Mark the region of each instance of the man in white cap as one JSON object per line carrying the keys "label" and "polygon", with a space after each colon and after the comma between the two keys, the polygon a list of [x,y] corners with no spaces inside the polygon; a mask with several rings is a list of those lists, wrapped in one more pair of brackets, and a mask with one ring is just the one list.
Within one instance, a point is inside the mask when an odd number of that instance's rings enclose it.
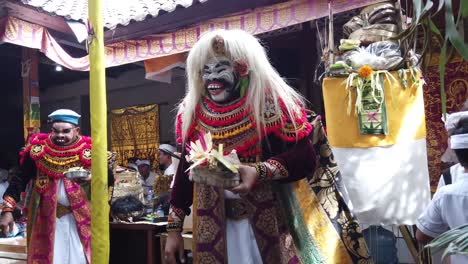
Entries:
{"label": "man in white cap", "polygon": [[152,171],[151,170],[151,164],[149,160],[137,160],[136,165],[137,163],[139,173],[140,173],[141,178],[144,192],[145,196],[148,195],[149,191],[153,189],[154,181],[157,174]]}
{"label": "man in white cap", "polygon": [[[173,161],[177,161],[180,159],[176,152],[176,148],[173,146],[169,144],[163,144],[159,146],[158,158],[159,164],[159,169],[164,172],[164,175],[173,177],[175,175],[177,167],[176,166],[176,162]],[[172,188],[174,181],[174,179],[173,179],[170,186]]]}
{"label": "man in white cap", "polygon": [[[161,181],[157,180],[156,179],[155,185],[163,184],[163,190],[166,190],[168,181],[169,180],[171,181],[169,187],[172,188],[174,183],[174,179],[179,161],[179,156],[177,152],[175,147],[169,144],[161,144],[158,149],[158,153],[159,169],[163,172],[164,176],[158,176],[161,177],[171,177],[171,179],[165,179]],[[169,203],[170,193],[169,189],[167,193],[158,193],[158,199],[155,204],[158,208],[160,204],[167,215],[168,214],[170,205]],[[159,189],[156,185],[154,188],[158,190]]]}
{"label": "man in white cap", "polygon": [[450,114],[447,114],[445,121],[443,117],[443,119],[447,133],[449,138],[448,142],[448,146],[445,152],[441,157],[441,161],[446,163],[453,164],[452,166],[442,171],[442,175],[440,178],[437,189],[441,188],[443,186],[451,184],[457,181],[460,175],[465,174],[464,169],[458,161],[457,157],[454,151],[451,146],[450,138],[459,125],[459,122],[463,119],[468,117],[468,107],[466,102],[462,108],[463,111]]}
{"label": "man in white cap", "polygon": [[20,198],[20,193],[25,190],[27,183],[32,179],[33,185],[28,211],[28,263],[82,264],[91,263],[91,232],[90,228],[91,208],[89,200],[90,189],[89,178],[69,179],[63,174],[70,169],[78,167],[89,170],[91,165],[91,138],[80,135],[78,123],[80,115],[69,109],[60,109],[48,115],[52,124],[51,132],[47,134],[37,134],[31,135],[25,147],[20,154],[20,173],[12,178],[10,184],[3,197],[2,214],[0,220],[0,226],[5,236],[10,232],[13,226],[13,219],[12,212]]}
{"label": "man in white cap", "polygon": [[127,168],[138,172],[138,168],[137,163],[138,159],[133,157],[128,159],[127,160]]}

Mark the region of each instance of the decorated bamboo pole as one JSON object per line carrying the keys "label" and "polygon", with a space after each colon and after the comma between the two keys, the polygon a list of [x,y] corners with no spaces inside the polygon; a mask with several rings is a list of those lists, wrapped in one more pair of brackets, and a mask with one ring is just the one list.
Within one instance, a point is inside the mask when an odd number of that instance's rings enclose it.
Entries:
{"label": "decorated bamboo pole", "polygon": [[92,152],[92,165],[91,198],[92,209],[91,220],[91,232],[92,264],[105,264],[109,263],[109,251],[110,246],[109,239],[109,213],[107,183],[107,111],[106,97],[104,41],[103,36],[103,19],[102,14],[103,0],[89,0],[88,7],[88,11],[90,23],[88,27],[89,35],[88,39],[90,59],[90,102],[91,124],[91,134],[93,147]]}
{"label": "decorated bamboo pole", "polygon": [[25,143],[31,134],[35,134],[40,132],[40,113],[39,92],[38,69],[38,51],[30,48],[22,47],[22,69],[21,74],[23,81],[23,113],[24,133],[24,137]]}
{"label": "decorated bamboo pole", "polygon": [[334,40],[334,28],[333,9],[333,4],[332,0],[329,0],[328,2],[329,16],[329,39],[328,43],[329,45],[328,49],[329,53],[329,63],[328,68],[330,69],[333,64],[334,64],[335,60],[334,45],[335,47]]}

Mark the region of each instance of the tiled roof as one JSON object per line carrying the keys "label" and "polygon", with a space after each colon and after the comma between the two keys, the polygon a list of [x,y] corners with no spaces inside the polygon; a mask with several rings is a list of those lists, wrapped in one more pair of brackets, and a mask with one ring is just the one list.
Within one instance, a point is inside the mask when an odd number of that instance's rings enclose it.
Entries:
{"label": "tiled roof", "polygon": [[[197,2],[203,3],[209,0],[104,0],[104,26],[107,28],[112,29],[119,25],[127,26],[132,21],[143,21],[148,16],[155,17],[162,13],[175,11],[177,7],[181,7],[186,8],[191,6]],[[86,22],[88,17],[88,0],[21,0],[23,4],[38,8],[43,11],[47,12],[51,14],[61,16],[69,20],[73,20]]]}

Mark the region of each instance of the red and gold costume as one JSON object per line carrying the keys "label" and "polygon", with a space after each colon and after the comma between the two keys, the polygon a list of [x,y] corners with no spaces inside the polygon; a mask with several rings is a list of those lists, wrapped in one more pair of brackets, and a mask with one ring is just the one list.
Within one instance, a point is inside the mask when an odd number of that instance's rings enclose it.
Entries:
{"label": "red and gold costume", "polygon": [[[202,103],[196,108],[196,118],[193,123],[189,136],[189,141],[196,140],[199,132],[212,134],[214,145],[224,144],[226,152],[235,149],[242,162],[254,163],[260,161],[257,168],[261,171],[260,175],[263,179],[250,193],[237,201],[246,205],[247,210],[242,214],[234,217],[248,217],[252,225],[264,263],[287,263],[295,257],[294,250],[283,245],[288,234],[283,219],[275,208],[280,207],[279,202],[274,196],[274,190],[270,180],[274,178],[289,181],[306,176],[306,172],[312,172],[315,167],[315,156],[313,147],[308,137],[313,127],[307,122],[305,112],[296,113],[296,129],[281,112],[274,109],[274,104],[267,104],[264,114],[268,121],[263,137],[259,138],[256,129],[256,125],[252,119],[251,112],[246,103],[246,96],[228,105],[220,106],[204,96]],[[187,175],[176,177],[173,193],[172,205],[174,214],[179,214],[175,218],[182,218],[189,205],[194,202],[194,231],[197,245],[196,256],[201,263],[205,263],[204,258],[218,256],[220,263],[226,263],[224,252],[226,245],[224,222],[226,216],[225,207],[224,190],[216,187],[195,183],[194,188]],[[289,153],[279,154],[285,145],[294,146]],[[171,223],[169,228],[176,228],[176,221]],[[269,138],[270,147],[265,144],[265,138]],[[194,201],[189,194],[194,189]],[[187,194],[182,196],[177,193],[181,191]],[[298,135],[296,145],[296,131]]]}
{"label": "red and gold costume", "polygon": [[[339,174],[318,117],[309,120],[303,105],[301,96],[283,80],[269,62],[264,49],[254,37],[242,31],[218,30],[204,34],[190,52],[187,61],[188,92],[179,108],[176,125],[177,141],[183,146],[198,139],[200,135],[210,133],[215,148],[222,144],[225,155],[235,150],[241,162],[256,168],[256,183],[252,186],[246,182],[230,190],[205,184],[210,181],[191,182],[187,170],[189,164],[182,159],[179,165],[171,195],[171,207],[167,232],[181,232],[184,218],[193,205],[194,263],[277,263],[281,264],[300,263],[371,263],[365,243],[358,225],[336,187],[336,181]],[[166,252],[171,252],[178,236],[174,234],[167,239],[173,239],[166,248]],[[246,172],[241,172],[241,179],[252,177],[253,169],[244,167]],[[247,194],[241,194],[238,190],[248,185]],[[207,172],[199,177],[215,177]]]}
{"label": "red and gold costume", "polygon": [[[73,167],[81,167],[89,170],[91,163],[91,138],[83,136],[78,136],[73,144],[65,146],[58,146],[52,142],[49,134],[37,134],[31,136],[26,146],[22,152],[20,161],[22,174],[13,178],[5,194],[6,200],[13,204],[20,199],[20,194],[25,188],[29,181],[33,179],[33,187],[28,206],[28,263],[52,263],[54,254],[55,219],[72,212],[77,225],[77,229],[88,263],[91,259],[91,250],[90,246],[91,238],[90,224],[91,208],[89,201],[89,182],[81,185],[74,181],[64,177],[64,172]],[[70,205],[64,206],[57,203],[58,182],[62,179]],[[4,211],[12,209],[8,204],[4,204]]]}

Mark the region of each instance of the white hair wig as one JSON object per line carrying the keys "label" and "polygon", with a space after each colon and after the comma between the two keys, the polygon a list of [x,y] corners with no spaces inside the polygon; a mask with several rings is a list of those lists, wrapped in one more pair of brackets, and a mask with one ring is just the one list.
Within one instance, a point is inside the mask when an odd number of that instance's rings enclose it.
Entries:
{"label": "white hair wig", "polygon": [[286,113],[294,123],[293,113],[297,113],[304,102],[303,97],[285,82],[271,64],[264,48],[260,43],[258,39],[246,32],[241,30],[217,30],[205,33],[190,51],[187,60],[187,89],[185,97],[178,107],[178,113],[181,114],[182,126],[182,140],[185,141],[193,119],[196,107],[200,100],[205,88],[204,83],[202,79],[203,69],[206,63],[211,59],[220,56],[213,49],[213,42],[220,38],[224,41],[224,46],[225,56],[234,61],[243,61],[248,65],[249,73],[249,86],[246,92],[247,102],[252,110],[253,115],[257,124],[257,130],[260,135],[264,122],[265,124],[264,112],[265,100],[272,99],[275,105],[275,109],[280,110],[279,97],[283,101],[286,109]]}

